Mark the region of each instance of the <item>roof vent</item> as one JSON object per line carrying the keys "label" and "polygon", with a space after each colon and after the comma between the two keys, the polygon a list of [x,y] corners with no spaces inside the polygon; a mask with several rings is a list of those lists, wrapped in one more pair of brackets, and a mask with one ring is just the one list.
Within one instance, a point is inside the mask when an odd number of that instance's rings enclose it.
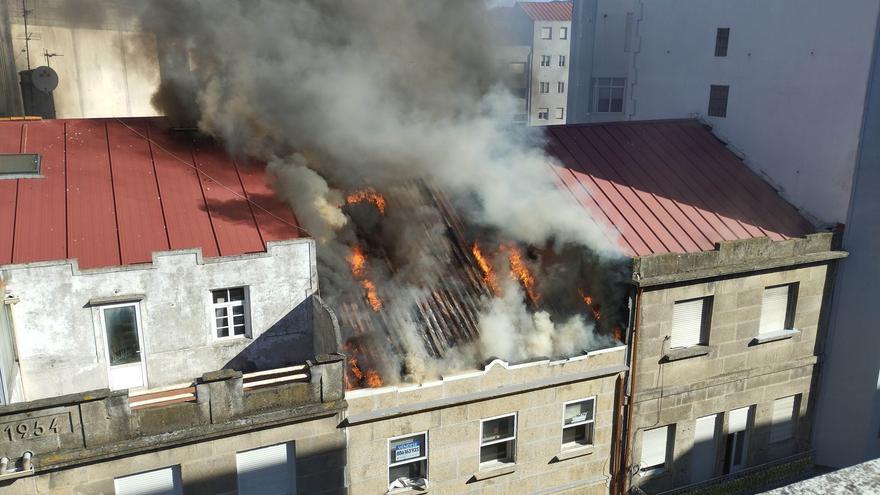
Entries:
{"label": "roof vent", "polygon": [[0,154],[0,179],[13,179],[39,177],[41,165],[41,156],[38,154]]}

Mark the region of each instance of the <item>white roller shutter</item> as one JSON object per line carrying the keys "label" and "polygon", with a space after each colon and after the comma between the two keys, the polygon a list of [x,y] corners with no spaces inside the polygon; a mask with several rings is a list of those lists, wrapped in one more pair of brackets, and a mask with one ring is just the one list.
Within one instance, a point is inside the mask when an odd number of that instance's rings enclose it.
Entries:
{"label": "white roller shutter", "polygon": [[675,348],[690,347],[701,343],[702,337],[704,307],[706,299],[696,299],[696,300],[677,302],[674,305],[670,347]]}
{"label": "white roller shutter", "polygon": [[167,468],[136,474],[115,479],[114,483],[116,495],[182,495],[181,485],[179,471],[179,466],[172,466]]}
{"label": "white roller shutter", "polygon": [[730,411],[729,416],[728,429],[728,433],[733,433],[747,430],[749,415],[751,407],[742,408]]}
{"label": "white roller shutter", "polygon": [[716,436],[717,414],[698,418],[695,423],[694,436],[694,444],[691,457],[692,461],[691,477],[691,482],[695,483],[709,479],[714,475],[716,454]]}
{"label": "white roller shutter", "polygon": [[293,450],[293,444],[286,443],[237,453],[236,455],[238,488],[239,495],[295,495],[295,456]]}
{"label": "white roller shutter", "polygon": [[785,329],[786,318],[789,298],[790,285],[765,288],[763,294],[759,334],[765,334],[773,332],[777,332]]}
{"label": "white roller shutter", "polygon": [[772,417],[772,423],[770,435],[770,442],[776,442],[786,440],[792,437],[793,433],[793,419],[796,396],[790,396],[775,400],[773,404]]}
{"label": "white roller shutter", "polygon": [[641,460],[640,465],[642,470],[654,467],[662,467],[666,461],[668,438],[668,426],[647,430],[643,432],[641,452]]}

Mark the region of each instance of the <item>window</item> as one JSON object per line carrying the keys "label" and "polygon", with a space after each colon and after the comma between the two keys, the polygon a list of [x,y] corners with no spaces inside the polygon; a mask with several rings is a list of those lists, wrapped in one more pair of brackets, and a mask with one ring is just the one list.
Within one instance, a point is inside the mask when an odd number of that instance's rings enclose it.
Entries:
{"label": "window", "polygon": [[0,154],[0,179],[9,179],[33,177],[37,177],[40,175],[41,163],[41,155],[37,154],[24,153],[20,154]]}
{"label": "window", "polygon": [[105,355],[107,362],[109,383],[111,390],[117,390],[140,387],[146,384],[140,332],[140,322],[139,307],[137,303],[122,303],[100,307],[100,321],[103,328],[105,349]]}
{"label": "window", "polygon": [[715,54],[716,57],[726,57],[728,50],[728,45],[730,29],[728,28],[718,28],[716,33]]}
{"label": "window", "polygon": [[596,78],[594,81],[594,111],[600,113],[619,112],[623,112],[623,105],[625,82],[626,78]]}
{"label": "window", "polygon": [[564,119],[564,115],[565,109],[561,107],[557,107],[559,108],[556,108],[556,118],[557,120],[561,120]]}
{"label": "window", "polygon": [[539,108],[538,111],[538,119],[541,120],[548,120],[549,118],[549,108]]}
{"label": "window", "polygon": [[568,36],[568,28],[566,27],[560,27],[559,30],[559,39],[565,40]]}
{"label": "window", "polygon": [[770,434],[770,443],[785,441],[793,437],[794,423],[794,418],[799,396],[794,395],[777,399],[773,403]]}
{"label": "window", "polygon": [[541,39],[552,39],[552,28],[550,27],[542,27],[541,30]]}
{"label": "window", "polygon": [[182,485],[179,465],[176,465],[160,469],[127,476],[116,478],[114,480],[114,486],[116,495],[182,495]]}
{"label": "window", "polygon": [[559,63],[559,67],[565,67],[566,63],[566,56],[564,55],[560,55],[558,65]]}
{"label": "window", "polygon": [[717,453],[717,447],[719,428],[719,420],[722,414],[713,414],[711,415],[697,418],[695,422],[693,447],[691,453],[691,483],[697,483],[707,480],[715,476],[715,469]]}
{"label": "window", "polygon": [[720,117],[726,117],[729,90],[729,86],[725,85],[710,85],[710,92],[708,114],[709,116]]}
{"label": "window", "polygon": [[236,465],[238,492],[239,495],[289,494],[296,494],[295,453],[293,443],[283,443],[275,445],[236,453]]}
{"label": "window", "polygon": [[549,82],[540,82],[540,93],[549,93]]}
{"label": "window", "polygon": [[794,308],[797,290],[797,284],[787,284],[778,286],[768,287],[764,289],[763,294],[759,330],[759,336],[764,336],[784,330],[792,329],[794,316]]}
{"label": "window", "polygon": [[516,414],[482,420],[481,422],[480,455],[480,468],[492,467],[515,462],[516,432]]}
{"label": "window", "polygon": [[706,332],[711,298],[700,298],[691,300],[674,302],[673,317],[670,344],[670,348],[684,348],[706,343]]}
{"label": "window", "polygon": [[730,411],[728,418],[728,432],[725,445],[725,455],[724,474],[740,471],[746,466],[747,462],[748,434],[749,423],[752,411],[752,407],[750,406]]}
{"label": "window", "polygon": [[389,439],[388,443],[389,489],[413,487],[426,487],[427,475],[427,432]]}
{"label": "window", "polygon": [[589,398],[584,400],[568,402],[563,405],[562,449],[567,449],[593,445],[594,423],[595,398]]}
{"label": "window", "polygon": [[643,475],[647,475],[662,472],[665,468],[669,451],[671,437],[670,432],[671,426],[665,426],[647,430],[642,433],[642,441],[640,467],[640,471]]}
{"label": "window", "polygon": [[248,335],[247,300],[247,291],[245,287],[212,290],[214,316],[213,323],[217,338],[225,338]]}
{"label": "window", "polygon": [[549,67],[551,64],[551,56],[547,55],[542,55],[541,58],[540,66],[545,67]]}
{"label": "window", "polygon": [[563,93],[565,90],[565,83],[563,82],[558,82],[557,85],[557,92],[559,93]]}

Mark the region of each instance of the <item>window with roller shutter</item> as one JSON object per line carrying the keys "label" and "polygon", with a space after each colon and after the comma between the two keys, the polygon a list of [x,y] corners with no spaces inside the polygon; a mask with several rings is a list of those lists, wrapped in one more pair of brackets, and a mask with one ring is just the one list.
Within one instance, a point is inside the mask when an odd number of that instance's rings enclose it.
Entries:
{"label": "window with roller shutter", "polygon": [[784,441],[793,437],[794,417],[798,396],[794,395],[777,399],[773,402],[773,406],[771,419],[770,442],[772,443]]}
{"label": "window with roller shutter", "polygon": [[293,443],[285,443],[236,453],[236,460],[238,491],[238,495],[292,495],[296,494],[295,453]]}
{"label": "window with roller shutter", "polygon": [[794,306],[795,297],[797,290],[797,284],[787,284],[783,285],[770,287],[765,288],[763,292],[761,314],[759,328],[759,336],[764,336],[784,330],[788,330],[793,328]]}
{"label": "window with roller shutter", "polygon": [[135,474],[114,479],[114,486],[116,495],[182,495],[182,486],[179,465],[175,465],[166,468]]}
{"label": "window with roller shutter", "polygon": [[706,344],[707,336],[709,308],[711,304],[711,298],[700,298],[675,302],[673,310],[673,318],[670,343],[670,348],[683,348]]}

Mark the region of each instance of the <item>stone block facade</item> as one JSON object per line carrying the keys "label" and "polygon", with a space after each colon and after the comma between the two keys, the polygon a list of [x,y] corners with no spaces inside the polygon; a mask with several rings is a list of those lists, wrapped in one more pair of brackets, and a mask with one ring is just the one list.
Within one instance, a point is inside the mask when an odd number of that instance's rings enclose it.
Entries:
{"label": "stone block facade", "polygon": [[[496,359],[483,371],[448,377],[440,381],[418,385],[349,392],[346,396],[349,407],[347,422],[349,490],[350,495],[385,493],[389,491],[389,439],[427,431],[427,454],[428,492],[432,494],[533,494],[550,493],[607,494],[610,481],[612,435],[614,420],[616,386],[625,370],[625,347],[617,347],[562,361],[543,361],[513,366]],[[511,413],[517,414],[515,463],[493,469],[480,469],[481,420]],[[563,405],[567,402],[585,399],[595,397],[594,436],[592,446],[567,449],[562,448]]]}

